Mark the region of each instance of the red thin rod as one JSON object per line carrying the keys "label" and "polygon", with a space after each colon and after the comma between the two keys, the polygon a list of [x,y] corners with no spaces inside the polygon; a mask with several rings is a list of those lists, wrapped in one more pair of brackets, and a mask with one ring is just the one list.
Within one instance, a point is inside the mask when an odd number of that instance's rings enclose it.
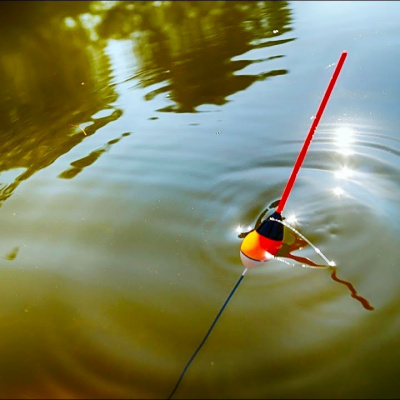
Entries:
{"label": "red thin rod", "polygon": [[338,77],[345,60],[347,56],[347,52],[343,51],[340,57],[331,79],[325,93],[318,110],[316,115],[313,121],[308,134],[305,140],[302,148],[299,154],[295,163],[291,174],[284,190],[280,201],[276,210],[277,213],[282,213],[284,207],[293,186],[298,173],[305,158],[307,151],[319,122],[330,96]]}

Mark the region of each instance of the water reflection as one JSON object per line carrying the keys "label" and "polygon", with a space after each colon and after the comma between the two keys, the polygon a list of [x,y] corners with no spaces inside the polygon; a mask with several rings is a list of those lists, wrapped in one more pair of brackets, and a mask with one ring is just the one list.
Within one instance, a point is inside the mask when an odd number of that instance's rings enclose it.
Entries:
{"label": "water reflection", "polygon": [[[328,260],[322,252],[290,224],[288,218],[283,218],[282,224],[284,225],[284,239],[282,245],[275,258],[277,260],[289,265],[295,266],[298,265],[305,267],[325,269],[331,269],[331,277],[334,281],[344,285],[351,291],[351,297],[359,301],[366,310],[372,311],[374,308],[363,296],[359,295],[357,291],[351,282],[338,278],[337,273],[337,267],[335,262]],[[294,253],[307,247],[310,246],[326,261],[326,264],[319,264],[307,257],[299,255]],[[241,232],[238,236],[239,238],[243,238],[253,230],[249,226],[247,232]],[[289,219],[295,223],[298,222],[295,215],[291,215]],[[288,260],[292,260],[296,262],[296,264],[291,264]],[[258,225],[258,221],[254,229],[256,229]],[[262,213],[264,215],[268,209]],[[238,232],[240,226],[237,229]]]}
{"label": "water reflection", "polygon": [[346,166],[344,166],[339,169],[335,171],[335,177],[339,179],[347,180],[348,179],[353,175],[353,171],[348,167]]}
{"label": "water reflection", "polygon": [[338,197],[342,197],[345,193],[345,191],[340,187],[335,187],[332,191],[335,196]]}
{"label": "water reflection", "polygon": [[[337,273],[337,268],[335,262],[329,261],[328,265],[318,264],[311,260],[310,258],[297,255],[293,253],[302,249],[308,245],[314,246],[305,238],[293,229],[285,229],[285,236],[283,245],[277,255],[278,258],[283,257],[293,260],[300,264],[304,267],[308,266],[314,268],[329,268],[331,271],[331,278],[335,281],[346,286],[351,291],[351,297],[359,301],[365,309],[372,311],[374,308],[364,297],[360,296],[351,282],[338,278]],[[318,248],[314,250],[325,259],[327,259]]]}
{"label": "water reflection", "polygon": [[[0,145],[0,172],[17,170],[21,173],[10,182],[1,186],[0,197],[0,206],[14,191],[21,181],[25,180],[39,170],[49,166],[62,155],[68,152],[85,138],[81,131],[71,128],[71,124],[93,123],[84,130],[88,135],[92,134],[98,129],[121,115],[121,110],[113,110],[112,103],[118,98],[110,82],[110,68],[109,61],[104,51],[104,43],[91,41],[89,32],[82,23],[81,15],[90,11],[90,2],[2,2],[0,6],[0,32],[5,39],[0,43],[0,133],[2,139]],[[103,109],[111,109],[110,115],[102,119],[93,119],[93,115]]]}
{"label": "water reflection", "polygon": [[[0,31],[7,39],[0,44],[0,128],[2,139],[0,146],[0,174],[4,171],[20,171],[14,180],[0,186],[0,205],[11,195],[21,182],[51,164],[101,127],[121,116],[122,111],[113,107],[117,95],[110,83],[110,61],[105,52],[106,41],[93,38],[133,38],[135,55],[139,65],[134,77],[142,88],[150,88],[145,97],[148,101],[160,93],[167,93],[172,103],[162,111],[194,112],[202,104],[223,105],[230,95],[246,88],[256,81],[287,73],[287,69],[272,69],[253,74],[237,72],[256,63],[268,65],[274,59],[284,57],[279,52],[264,58],[249,53],[260,48],[272,47],[295,40],[292,38],[278,38],[291,30],[291,18],[288,2],[113,2],[83,2],[24,2],[24,11],[19,10],[21,3],[5,2],[1,4]],[[110,110],[110,115],[100,118],[93,118],[97,111]],[[246,54],[241,59],[234,58]]]}
{"label": "water reflection", "polygon": [[293,226],[294,225],[298,224],[299,222],[296,215],[294,214],[289,215],[286,219],[286,222],[291,225]]}
{"label": "water reflection", "polygon": [[336,129],[334,133],[335,140],[337,148],[337,152],[345,156],[351,155],[355,152],[351,149],[351,147],[354,142],[355,133],[353,129],[349,127],[344,126]]}
{"label": "water reflection", "polygon": [[124,137],[129,136],[129,132],[123,134],[119,137],[115,139],[108,141],[107,144],[96,150],[91,152],[89,155],[72,162],[71,164],[71,168],[61,173],[58,177],[65,179],[70,179],[74,177],[78,174],[85,168],[93,164],[101,155],[109,150],[111,146],[117,143]]}
{"label": "water reflection", "polygon": [[[150,88],[145,97],[148,101],[160,94],[165,94],[173,103],[158,111],[187,112],[196,112],[198,107],[205,104],[221,105],[226,103],[228,96],[245,89],[255,82],[287,73],[287,69],[272,69],[254,74],[237,72],[255,63],[264,62],[267,68],[273,59],[284,57],[280,52],[265,58],[250,53],[251,50],[280,45],[292,41],[294,37],[276,39],[291,30],[291,18],[287,1],[262,2],[219,1],[213,2],[192,1],[188,2],[160,1],[152,2],[134,2],[124,1],[117,4],[102,15],[102,21],[98,27],[99,37],[120,39],[132,38],[134,42],[134,52],[139,66],[133,78],[138,80],[139,87]],[[244,55],[240,60],[233,58]]]}
{"label": "water reflection", "polygon": [[364,308],[371,311],[375,309],[374,308],[368,301],[368,300],[358,294],[358,293],[352,284],[348,281],[343,280],[338,278],[336,272],[336,268],[332,268],[331,277],[333,280],[346,286],[347,286],[351,293],[351,297],[357,300],[362,304]]}

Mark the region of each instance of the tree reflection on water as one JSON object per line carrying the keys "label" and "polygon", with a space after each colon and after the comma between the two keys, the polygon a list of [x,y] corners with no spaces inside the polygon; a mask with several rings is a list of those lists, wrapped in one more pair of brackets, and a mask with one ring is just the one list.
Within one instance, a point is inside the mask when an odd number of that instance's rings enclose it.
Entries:
{"label": "tree reflection on water", "polygon": [[0,177],[0,204],[10,196],[18,185],[37,171],[50,165],[62,155],[68,152],[85,138],[81,131],[71,128],[70,123],[92,122],[94,124],[86,130],[90,136],[99,128],[122,114],[116,110],[110,112],[111,117],[93,120],[92,115],[101,110],[112,108],[111,104],[118,97],[110,84],[109,72],[110,68],[109,61],[104,52],[105,43],[91,41],[88,30],[83,26],[80,16],[89,11],[90,2],[2,2],[0,6],[0,29],[3,39],[0,45],[0,154],[0,172],[18,169],[20,173],[12,182],[4,183]]}
{"label": "tree reflection on water", "polygon": [[113,8],[104,14],[98,30],[101,37],[105,38],[124,39],[131,38],[134,42],[135,56],[140,66],[133,77],[139,81],[139,86],[150,89],[146,96],[147,101],[162,93],[167,93],[173,104],[158,111],[187,112],[196,112],[197,107],[204,104],[222,105],[227,102],[227,97],[250,86],[253,82],[288,73],[285,69],[272,70],[256,74],[235,74],[250,64],[284,56],[279,53],[263,59],[255,59],[249,53],[249,58],[238,60],[232,59],[255,49],[279,45],[294,40],[294,38],[276,39],[290,30],[291,17],[287,2],[276,1],[262,2],[222,1],[206,1],[176,2],[172,1],[152,2],[140,2],[120,2]]}
{"label": "tree reflection on water", "polygon": [[[149,89],[144,99],[150,100],[160,93],[168,94],[172,104],[159,111],[182,112],[197,112],[198,107],[205,104],[221,105],[227,102],[228,96],[245,89],[256,81],[287,73],[286,69],[274,69],[255,74],[237,72],[254,63],[261,62],[267,66],[272,59],[284,56],[276,51],[265,58],[256,57],[251,51],[259,48],[272,47],[294,40],[294,38],[278,38],[291,30],[291,17],[287,2],[201,1],[186,2],[158,1],[134,1],[106,2],[92,1],[24,2],[0,2],[0,33],[4,39],[0,44],[0,204],[9,197],[20,183],[67,153],[86,137],[81,130],[70,126],[85,124],[85,133],[92,135],[101,127],[121,116],[123,111],[114,107],[118,96],[111,81],[111,67],[110,60],[105,50],[109,39],[132,39],[137,68],[131,75],[140,87]],[[12,181],[4,184],[3,171],[17,171]],[[109,110],[107,117],[93,118],[101,110]]]}

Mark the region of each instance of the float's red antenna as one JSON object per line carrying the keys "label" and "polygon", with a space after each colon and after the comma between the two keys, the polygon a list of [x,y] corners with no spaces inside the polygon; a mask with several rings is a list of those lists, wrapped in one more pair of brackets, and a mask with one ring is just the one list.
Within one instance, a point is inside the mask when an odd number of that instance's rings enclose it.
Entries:
{"label": "float's red antenna", "polygon": [[301,166],[305,158],[307,151],[317,127],[324,110],[338,77],[345,60],[347,56],[347,51],[343,51],[336,66],[329,84],[322,100],[320,104],[319,108],[310,128],[309,132],[305,140],[302,148],[295,163],[291,174],[288,180],[277,208],[276,211],[277,213],[281,214],[285,205],[294,183]]}
{"label": "float's red antenna", "polygon": [[282,212],[293,186],[298,173],[305,158],[307,151],[332,91],[345,60],[347,56],[347,52],[343,51],[337,64],[309,131],[295,163],[292,171],[275,212],[265,220],[255,229],[245,236],[240,249],[240,255],[242,262],[246,268],[251,268],[256,267],[273,258],[279,251],[283,242],[283,237]]}
{"label": "float's red antenna", "polygon": [[202,341],[193,354],[185,366],[175,386],[168,397],[169,400],[174,395],[189,367],[206,341],[221,315],[238,287],[242,281],[248,269],[258,266],[271,259],[277,254],[282,244],[283,238],[283,231],[282,218],[281,214],[294,183],[298,172],[303,162],[315,131],[344,62],[347,55],[347,51],[343,51],[339,60],[311,127],[296,161],[277,208],[275,212],[264,221],[255,229],[245,236],[241,246],[240,256],[245,268],[242,274],[221,308]]}

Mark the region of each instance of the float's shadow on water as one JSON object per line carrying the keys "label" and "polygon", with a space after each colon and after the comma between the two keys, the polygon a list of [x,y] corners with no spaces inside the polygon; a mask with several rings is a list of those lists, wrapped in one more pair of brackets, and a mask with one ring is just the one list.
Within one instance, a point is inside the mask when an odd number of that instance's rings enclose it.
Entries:
{"label": "float's shadow on water", "polygon": [[[350,290],[352,297],[360,302],[365,309],[372,311],[374,308],[364,297],[360,296],[351,282],[338,278],[337,273],[337,267],[334,262],[330,261],[315,245],[297,230],[289,224],[284,219],[281,221],[274,219],[273,220],[284,225],[284,240],[282,246],[274,259],[292,266],[299,266],[308,268],[325,269],[331,269],[331,278],[335,281],[344,285]],[[316,253],[327,263],[323,264],[319,264],[307,257],[294,254],[293,253],[306,247],[307,246],[312,247]],[[264,217],[268,212],[270,210],[276,207],[279,201],[273,203],[262,212],[258,218],[255,225],[255,230],[260,225]],[[242,232],[237,236],[242,239],[248,235],[251,231]],[[288,261],[288,259],[295,261],[295,263]]]}

